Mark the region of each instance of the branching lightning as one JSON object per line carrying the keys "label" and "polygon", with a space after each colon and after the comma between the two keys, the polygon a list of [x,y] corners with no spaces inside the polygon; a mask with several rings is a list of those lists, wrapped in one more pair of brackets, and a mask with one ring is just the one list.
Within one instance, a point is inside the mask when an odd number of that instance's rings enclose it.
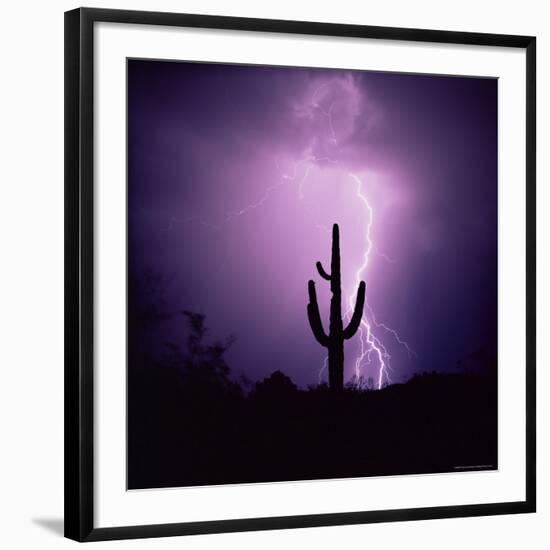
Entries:
{"label": "branching lightning", "polygon": [[[377,388],[381,389],[385,383],[391,383],[390,373],[391,369],[391,355],[387,348],[373,332],[373,326],[377,329],[383,329],[392,335],[397,342],[405,348],[410,357],[416,354],[405,341],[401,339],[397,332],[383,324],[376,321],[373,311],[368,301],[368,281],[367,284],[366,315],[364,314],[359,331],[360,351],[355,361],[355,376],[356,384],[361,384],[361,374],[363,366],[372,362],[373,355],[378,363],[378,371]],[[373,247],[371,232],[373,221],[373,210],[363,192],[363,183],[357,175],[350,172],[349,176],[356,186],[356,195],[358,199],[358,203],[364,206],[366,217],[365,248],[362,262],[357,269],[355,277],[355,287],[362,280],[367,280],[366,273]],[[353,309],[354,299],[353,295],[348,295],[348,309],[346,313],[346,318],[350,319]]]}

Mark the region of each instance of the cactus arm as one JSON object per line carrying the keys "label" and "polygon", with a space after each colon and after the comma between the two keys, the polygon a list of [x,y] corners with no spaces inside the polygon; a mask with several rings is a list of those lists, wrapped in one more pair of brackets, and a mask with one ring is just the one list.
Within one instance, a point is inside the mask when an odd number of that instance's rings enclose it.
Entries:
{"label": "cactus arm", "polygon": [[360,325],[363,313],[365,298],[365,285],[364,281],[361,281],[358,289],[355,306],[354,312],[349,324],[344,330],[343,335],[345,339],[349,339],[353,337],[357,331]]}
{"label": "cactus arm", "polygon": [[318,311],[312,304],[308,304],[307,309],[308,317],[311,328],[317,342],[324,347],[328,347],[329,342],[329,338],[325,335],[319,315]]}
{"label": "cactus arm", "polygon": [[310,280],[308,284],[309,302],[307,307],[308,319],[314,336],[321,346],[327,347],[329,343],[329,337],[325,334],[319,312],[314,281]]}
{"label": "cactus arm", "polygon": [[319,273],[322,278],[329,281],[331,280],[331,276],[325,271],[321,263],[322,262],[317,262],[316,265],[317,269]]}

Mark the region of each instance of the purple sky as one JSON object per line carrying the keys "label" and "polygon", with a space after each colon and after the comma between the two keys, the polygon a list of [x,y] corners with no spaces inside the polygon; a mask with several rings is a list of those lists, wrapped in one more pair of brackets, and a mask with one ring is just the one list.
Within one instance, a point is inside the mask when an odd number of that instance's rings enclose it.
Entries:
{"label": "purple sky", "polygon": [[[366,72],[130,60],[128,64],[128,171],[129,269],[137,276],[149,267],[171,278],[165,290],[169,310],[189,309],[205,314],[211,338],[237,337],[227,359],[233,371],[257,380],[280,368],[301,386],[316,383],[327,351],[314,340],[306,316],[307,280],[316,280],[323,320],[328,329],[328,284],[317,275],[315,261],[330,268],[330,227],[335,221],[340,225],[343,291],[355,295],[357,275],[372,241],[367,265],[361,276],[366,282],[369,308],[365,317],[378,341],[391,356],[388,373],[392,382],[403,382],[419,370],[456,371],[456,363],[481,348],[496,354],[497,282],[497,81],[492,79],[442,77]],[[184,318],[165,323],[157,335],[158,343],[184,338]],[[360,342],[358,337],[346,343],[346,380],[353,376]],[[380,365],[373,353],[360,372],[366,377],[378,377]],[[410,354],[385,327],[393,328],[417,355]]]}

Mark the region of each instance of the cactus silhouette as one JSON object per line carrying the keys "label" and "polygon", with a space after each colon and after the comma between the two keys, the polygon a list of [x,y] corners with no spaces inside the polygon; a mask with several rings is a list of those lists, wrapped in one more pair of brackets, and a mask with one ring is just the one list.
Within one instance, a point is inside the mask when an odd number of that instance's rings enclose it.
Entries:
{"label": "cactus silhouette", "polygon": [[322,278],[330,282],[330,289],[332,293],[330,308],[330,317],[329,334],[325,333],[320,316],[314,280],[310,280],[308,284],[309,302],[307,309],[309,322],[313,333],[316,339],[320,344],[328,349],[329,388],[334,391],[341,391],[343,387],[344,355],[344,340],[349,340],[354,336],[359,328],[362,318],[365,299],[365,282],[361,281],[358,288],[354,312],[348,325],[344,330],[342,316],[341,266],[339,238],[339,226],[334,223],[332,233],[332,246],[331,269],[330,275],[324,270],[320,261],[316,263],[317,270]]}

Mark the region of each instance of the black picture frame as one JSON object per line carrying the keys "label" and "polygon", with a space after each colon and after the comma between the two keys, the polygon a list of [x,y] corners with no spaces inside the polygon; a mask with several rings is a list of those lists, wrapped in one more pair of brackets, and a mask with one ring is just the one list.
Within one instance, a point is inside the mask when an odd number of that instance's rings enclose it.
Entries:
{"label": "black picture frame", "polygon": [[[76,541],[91,541],[339,525],[536,512],[536,356],[536,309],[536,205],[535,186],[536,172],[536,41],[535,37],[462,32],[276,20],[87,8],[65,12],[65,455],[65,536]],[[527,188],[526,269],[526,348],[526,497],[524,501],[483,504],[276,517],[255,517],[244,519],[94,528],[93,364],[94,298],[93,287],[94,268],[93,131],[93,82],[94,44],[93,27],[96,22],[103,22],[302,34],[324,36],[416,41],[431,43],[493,46],[524,49],[526,53],[526,181]]]}

